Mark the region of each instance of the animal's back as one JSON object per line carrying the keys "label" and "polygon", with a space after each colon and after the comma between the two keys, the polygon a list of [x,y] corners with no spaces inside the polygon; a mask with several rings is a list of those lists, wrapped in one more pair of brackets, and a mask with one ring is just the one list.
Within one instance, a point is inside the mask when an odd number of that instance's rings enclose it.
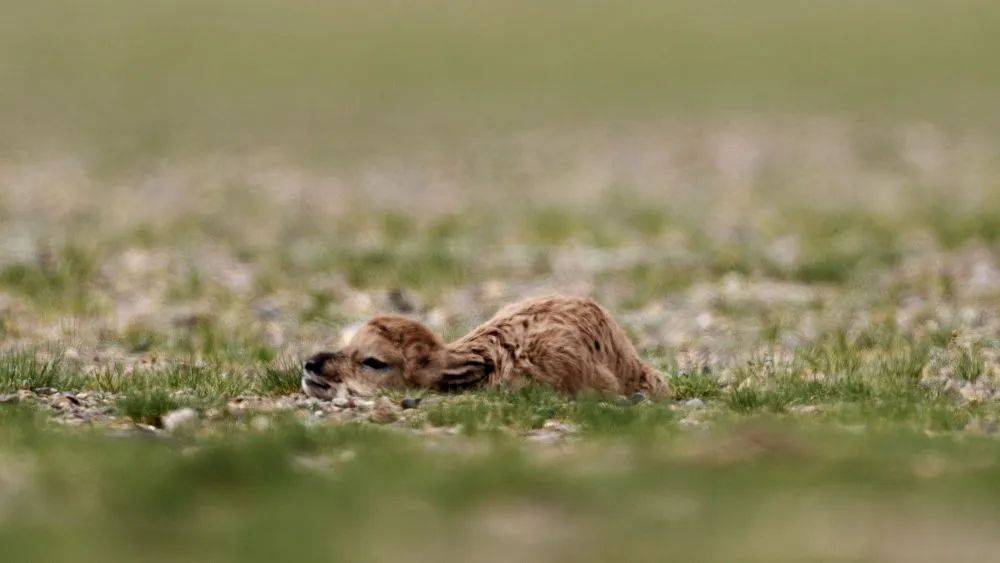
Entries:
{"label": "animal's back", "polygon": [[492,363],[494,367],[490,382],[516,386],[531,382],[545,383],[561,391],[573,393],[588,389],[617,394],[642,392],[656,397],[666,394],[666,386],[660,374],[640,358],[624,332],[607,311],[591,299],[572,297],[554,296],[525,301],[503,308],[494,318],[450,346],[456,351],[469,351]]}

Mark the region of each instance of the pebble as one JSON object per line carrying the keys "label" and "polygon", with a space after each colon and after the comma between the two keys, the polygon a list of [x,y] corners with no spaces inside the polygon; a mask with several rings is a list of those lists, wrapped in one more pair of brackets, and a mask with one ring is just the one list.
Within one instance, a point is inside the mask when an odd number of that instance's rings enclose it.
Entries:
{"label": "pebble", "polygon": [[633,394],[629,397],[629,401],[633,404],[638,404],[646,401],[647,397],[641,392],[638,392]]}
{"label": "pebble", "polygon": [[186,407],[169,412],[162,417],[162,425],[165,430],[170,433],[181,431],[187,431],[192,429],[197,425],[199,418],[198,412],[191,408]]}
{"label": "pebble", "polygon": [[705,407],[704,401],[698,398],[692,398],[684,403],[685,407],[692,409],[700,409]]}
{"label": "pebble", "polygon": [[352,406],[352,402],[349,398],[341,397],[337,397],[332,400],[332,404],[336,407],[341,408],[348,408]]}
{"label": "pebble", "polygon": [[553,419],[546,421],[540,429],[533,430],[526,435],[527,440],[535,443],[547,445],[555,445],[563,442],[573,435],[578,433],[580,429],[578,425],[568,423]]}
{"label": "pebble", "polygon": [[7,394],[0,395],[0,404],[15,404],[20,402],[20,395],[13,393]]}
{"label": "pebble", "polygon": [[354,407],[360,410],[370,410],[374,408],[376,404],[375,401],[365,400],[358,399],[353,401]]}
{"label": "pebble", "polygon": [[399,417],[394,404],[386,397],[379,397],[375,402],[372,412],[369,416],[370,421],[380,424],[388,424],[396,421]]}
{"label": "pebble", "polygon": [[142,424],[136,424],[135,428],[139,430],[141,436],[163,437],[165,435],[164,431],[154,426]]}
{"label": "pebble", "polygon": [[422,401],[422,398],[416,397],[406,397],[401,401],[400,406],[405,410],[418,408]]}
{"label": "pebble", "polygon": [[51,395],[57,393],[57,389],[50,387],[38,387],[31,390],[36,394],[41,395]]}
{"label": "pebble", "polygon": [[55,398],[50,404],[53,408],[61,410],[68,410],[78,406],[82,403],[70,394],[65,394]]}
{"label": "pebble", "polygon": [[571,434],[578,433],[580,429],[578,425],[553,419],[545,421],[542,428],[546,430],[559,432],[565,434]]}

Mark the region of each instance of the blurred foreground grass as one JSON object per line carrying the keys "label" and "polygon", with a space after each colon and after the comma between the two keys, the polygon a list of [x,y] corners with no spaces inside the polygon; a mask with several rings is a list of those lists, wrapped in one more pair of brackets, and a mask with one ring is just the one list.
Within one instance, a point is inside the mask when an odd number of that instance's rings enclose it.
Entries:
{"label": "blurred foreground grass", "polygon": [[885,561],[996,560],[998,443],[973,436],[960,442],[894,428],[861,433],[805,422],[794,428],[770,417],[756,418],[694,435],[649,424],[651,433],[593,438],[554,450],[504,437],[413,437],[368,426],[306,428],[284,420],[264,431],[234,425],[197,440],[119,439],[88,432],[74,434],[40,429],[43,423],[22,412],[3,409],[0,437],[2,539],[6,557],[18,561],[84,560],[207,561],[296,559],[369,561],[404,560],[508,561],[514,558],[585,561],[682,559],[692,561]]}

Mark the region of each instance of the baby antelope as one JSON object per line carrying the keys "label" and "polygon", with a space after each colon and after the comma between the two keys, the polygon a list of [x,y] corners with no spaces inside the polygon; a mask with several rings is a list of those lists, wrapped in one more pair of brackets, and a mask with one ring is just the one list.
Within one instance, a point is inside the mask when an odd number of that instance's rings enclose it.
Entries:
{"label": "baby antelope", "polygon": [[321,399],[371,395],[380,388],[419,388],[443,391],[458,391],[480,386],[507,386],[515,388],[534,383],[548,386],[571,395],[586,390],[609,394],[642,393],[651,398],[661,398],[668,393],[667,385],[660,374],[640,358],[624,332],[606,310],[590,299],[557,296],[530,300],[504,308],[493,318],[457,341],[447,344],[421,323],[404,317],[379,316],[366,323],[342,350],[317,354],[305,362],[301,387],[306,394]]}

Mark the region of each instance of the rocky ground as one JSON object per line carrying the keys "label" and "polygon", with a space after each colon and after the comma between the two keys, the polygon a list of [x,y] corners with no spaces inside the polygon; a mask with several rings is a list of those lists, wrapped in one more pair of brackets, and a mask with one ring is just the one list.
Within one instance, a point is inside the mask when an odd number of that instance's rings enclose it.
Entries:
{"label": "rocky ground", "polygon": [[[676,403],[695,398],[731,408],[740,389],[771,396],[791,378],[800,386],[814,381],[829,393],[856,377],[874,390],[890,380],[885,372],[900,369],[935,396],[952,397],[969,422],[996,400],[1000,350],[1000,227],[992,187],[996,164],[989,139],[916,125],[898,127],[890,133],[827,120],[763,123],[748,120],[681,131],[680,124],[630,131],[628,144],[608,134],[538,135],[509,139],[495,162],[484,162],[484,147],[400,156],[396,163],[359,162],[322,176],[278,159],[217,159],[104,178],[74,160],[7,162],[0,166],[0,346],[6,356],[0,380],[5,402],[36,403],[69,424],[162,425],[169,411],[192,407],[205,422],[241,412],[285,410],[309,420],[348,421],[398,417],[407,426],[410,415],[389,399],[392,408],[314,404],[295,394],[301,357],[334,346],[371,315],[386,312],[413,315],[448,337],[458,336],[512,301],[553,292],[592,296],[613,311],[643,353],[677,389]],[[799,389],[769,408],[807,408],[835,399]]]}

